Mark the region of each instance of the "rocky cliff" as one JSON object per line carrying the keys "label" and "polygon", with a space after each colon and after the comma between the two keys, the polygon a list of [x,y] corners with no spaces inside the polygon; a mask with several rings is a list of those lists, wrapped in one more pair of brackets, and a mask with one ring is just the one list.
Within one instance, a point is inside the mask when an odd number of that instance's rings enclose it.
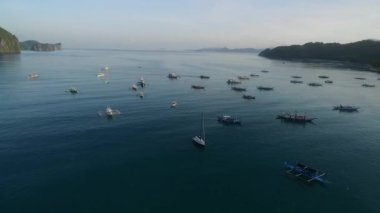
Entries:
{"label": "rocky cliff", "polygon": [[29,41],[20,42],[21,51],[22,50],[39,51],[52,51],[61,50],[62,46],[61,43],[51,44],[45,43],[41,43],[37,41],[31,40],[27,40]]}
{"label": "rocky cliff", "polygon": [[20,53],[20,49],[19,42],[16,36],[10,33],[4,29],[0,27],[0,55],[3,54],[18,54]]}

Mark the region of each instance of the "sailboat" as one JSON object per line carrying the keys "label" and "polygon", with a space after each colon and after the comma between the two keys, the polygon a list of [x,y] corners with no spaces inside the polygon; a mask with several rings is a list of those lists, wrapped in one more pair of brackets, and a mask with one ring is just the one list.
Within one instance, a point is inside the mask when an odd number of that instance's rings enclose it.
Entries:
{"label": "sailboat", "polygon": [[197,136],[193,137],[193,142],[197,144],[197,145],[204,146],[206,145],[205,141],[206,141],[205,135],[204,124],[204,116],[202,112],[201,128],[201,131],[199,136]]}

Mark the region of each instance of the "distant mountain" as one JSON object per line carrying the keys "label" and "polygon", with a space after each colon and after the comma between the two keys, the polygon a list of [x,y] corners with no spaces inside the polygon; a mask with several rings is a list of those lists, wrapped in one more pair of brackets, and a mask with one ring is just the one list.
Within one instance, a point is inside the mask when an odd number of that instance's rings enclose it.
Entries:
{"label": "distant mountain", "polygon": [[357,63],[370,65],[377,68],[380,68],[380,41],[376,40],[364,40],[360,41],[346,44],[332,43],[321,43],[323,42],[308,43],[301,45],[281,46],[271,49],[265,49],[258,55],[272,59],[293,60],[306,60],[304,59],[329,60]]}
{"label": "distant mountain", "polygon": [[261,51],[260,49],[250,48],[242,48],[230,49],[226,47],[221,47],[223,48],[204,48],[195,50],[195,51],[202,52],[229,52],[246,53],[257,53]]}
{"label": "distant mountain", "polygon": [[41,43],[37,41],[33,40],[28,40],[20,43],[21,50],[40,51],[50,51],[61,50],[62,46],[61,43],[52,44],[46,43]]}
{"label": "distant mountain", "polygon": [[19,54],[20,52],[20,48],[18,40],[16,36],[10,33],[4,29],[0,27],[0,55],[5,54]]}

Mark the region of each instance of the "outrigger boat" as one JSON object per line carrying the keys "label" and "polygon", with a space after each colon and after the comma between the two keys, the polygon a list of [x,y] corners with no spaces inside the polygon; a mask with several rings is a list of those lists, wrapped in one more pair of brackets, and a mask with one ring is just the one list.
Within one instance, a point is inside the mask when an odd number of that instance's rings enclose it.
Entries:
{"label": "outrigger boat", "polygon": [[204,86],[196,85],[192,85],[191,88],[196,89],[205,89],[205,87]]}
{"label": "outrigger boat", "polygon": [[310,83],[307,85],[311,86],[316,87],[322,86],[322,84],[318,83]]}
{"label": "outrigger boat", "polygon": [[178,76],[174,73],[169,73],[168,76],[168,78],[173,79],[177,79],[180,77]]}
{"label": "outrigger boat", "polygon": [[295,79],[299,79],[303,77],[301,76],[290,76]]}
{"label": "outrigger boat", "polygon": [[262,90],[267,91],[274,90],[274,88],[273,87],[269,87],[259,86],[257,88],[258,90]]}
{"label": "outrigger boat", "polygon": [[100,78],[104,78],[105,76],[105,74],[101,72],[97,74],[97,77]]}
{"label": "outrigger boat", "polygon": [[324,81],[325,83],[332,84],[334,82],[331,80],[328,80]]}
{"label": "outrigger boat", "polygon": [[242,92],[242,91],[246,91],[246,88],[236,87],[231,87],[232,90]]}
{"label": "outrigger boat", "polygon": [[263,70],[260,72],[264,73],[268,73],[270,71],[266,70]]}
{"label": "outrigger boat", "polygon": [[29,74],[27,78],[30,80],[34,80],[40,77],[39,76],[39,75],[35,73],[31,73],[33,74]]}
{"label": "outrigger boat", "polygon": [[289,122],[302,123],[311,123],[317,118],[309,118],[305,115],[307,114],[301,115],[296,114],[298,113],[285,113],[280,115],[279,116],[278,114],[276,118],[281,120]]}
{"label": "outrigger boat", "polygon": [[367,84],[362,84],[363,87],[375,87],[375,85]]}
{"label": "outrigger boat", "polygon": [[321,75],[317,77],[324,79],[328,79],[330,77],[325,75]]}
{"label": "outrigger boat", "polygon": [[308,166],[300,163],[296,163],[295,165],[290,164],[286,162],[284,162],[284,164],[287,169],[287,173],[296,177],[300,179],[309,183],[315,181],[323,183],[327,182],[322,178],[326,175],[326,173]]}
{"label": "outrigger boat", "polygon": [[101,112],[98,112],[98,115],[101,117],[106,117],[111,118],[116,115],[120,115],[122,113],[118,110],[115,110],[113,109],[109,106],[107,106],[105,111]]}
{"label": "outrigger boat", "polygon": [[79,90],[77,88],[73,87],[72,87],[67,90],[65,91],[70,93],[73,94],[78,94],[79,92]]}
{"label": "outrigger boat", "polygon": [[223,116],[218,116],[218,120],[220,123],[234,125],[241,125],[241,121],[238,118],[227,115],[221,115]]}
{"label": "outrigger boat", "polygon": [[201,128],[200,135],[193,137],[193,139],[192,139],[195,144],[196,142],[196,144],[204,147],[206,144],[205,132],[204,125],[204,115],[202,112]]}
{"label": "outrigger boat", "polygon": [[366,80],[366,78],[362,77],[355,77],[355,79],[360,80]]}
{"label": "outrigger boat", "polygon": [[228,79],[227,82],[227,84],[231,84],[229,85],[234,84],[241,84],[241,81],[233,79]]}
{"label": "outrigger boat", "polygon": [[291,80],[290,83],[298,84],[302,84],[303,82],[304,81],[296,80]]}
{"label": "outrigger boat", "polygon": [[250,100],[255,99],[255,96],[249,95],[243,95],[242,97],[243,99],[247,99]]}
{"label": "outrigger boat", "polygon": [[202,79],[210,79],[210,76],[202,75],[198,76]]}
{"label": "outrigger boat", "polygon": [[257,74],[250,74],[251,77],[259,77],[259,75]]}
{"label": "outrigger boat", "polygon": [[249,80],[250,78],[246,76],[238,76],[238,79],[241,80]]}
{"label": "outrigger boat", "polygon": [[137,91],[138,88],[137,85],[133,84],[131,88],[132,90]]}
{"label": "outrigger boat", "polygon": [[340,106],[335,106],[334,105],[333,110],[337,110],[347,112],[353,112],[358,111],[359,107],[352,106],[348,106],[338,105]]}

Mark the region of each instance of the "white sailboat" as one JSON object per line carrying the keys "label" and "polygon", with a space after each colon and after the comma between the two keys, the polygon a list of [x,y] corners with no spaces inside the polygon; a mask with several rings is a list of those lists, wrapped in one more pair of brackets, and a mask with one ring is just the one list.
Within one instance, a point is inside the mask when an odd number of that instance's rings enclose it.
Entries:
{"label": "white sailboat", "polygon": [[201,146],[205,146],[206,144],[205,132],[204,125],[204,116],[202,112],[201,128],[201,131],[199,136],[197,136],[193,137],[193,142]]}

